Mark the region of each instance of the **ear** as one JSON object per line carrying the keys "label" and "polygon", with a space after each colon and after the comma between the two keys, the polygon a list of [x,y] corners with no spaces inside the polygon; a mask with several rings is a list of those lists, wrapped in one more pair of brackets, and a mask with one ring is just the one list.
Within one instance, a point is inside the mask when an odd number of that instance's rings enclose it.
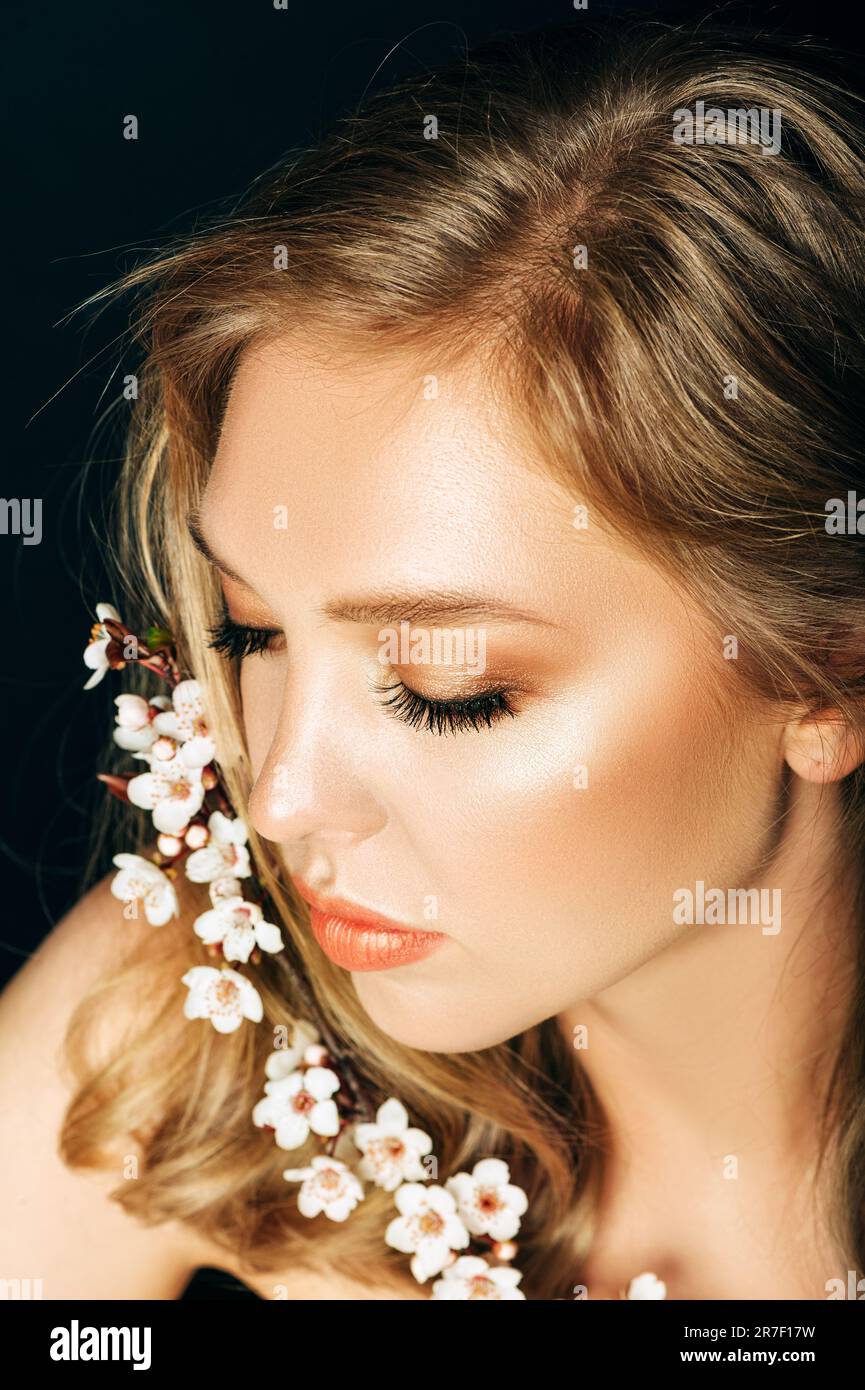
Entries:
{"label": "ear", "polygon": [[785,728],[783,739],[784,757],[792,770],[806,781],[821,783],[830,783],[843,779],[865,760],[865,733],[852,729],[836,709],[816,716],[812,714],[790,722]]}

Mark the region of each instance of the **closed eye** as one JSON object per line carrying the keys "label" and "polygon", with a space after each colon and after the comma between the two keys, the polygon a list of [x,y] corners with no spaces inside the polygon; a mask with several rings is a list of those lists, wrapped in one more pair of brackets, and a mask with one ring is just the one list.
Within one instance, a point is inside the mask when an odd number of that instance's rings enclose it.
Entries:
{"label": "closed eye", "polygon": [[491,727],[502,718],[515,717],[516,713],[509,701],[507,689],[497,689],[458,699],[444,700],[423,697],[405,685],[400,679],[394,685],[384,686],[374,683],[374,688],[389,714],[416,729],[423,729],[439,735]]}
{"label": "closed eye", "polygon": [[258,653],[272,653],[282,649],[275,644],[281,638],[284,647],[284,636],[280,629],[253,626],[237,623],[225,611],[219,622],[208,630],[212,639],[207,645],[229,660],[240,662],[246,657]]}

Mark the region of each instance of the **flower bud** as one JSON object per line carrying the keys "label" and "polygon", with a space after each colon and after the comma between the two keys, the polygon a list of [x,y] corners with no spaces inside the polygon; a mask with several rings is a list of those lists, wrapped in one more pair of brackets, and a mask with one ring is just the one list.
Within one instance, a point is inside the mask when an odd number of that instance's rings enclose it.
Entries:
{"label": "flower bud", "polygon": [[157,846],[160,853],[169,859],[175,858],[183,850],[183,842],[176,836],[164,833],[161,833],[157,839]]}
{"label": "flower bud", "polygon": [[197,850],[203,848],[208,842],[210,835],[208,828],[204,824],[197,823],[189,826],[185,836],[186,845],[193,850]]}

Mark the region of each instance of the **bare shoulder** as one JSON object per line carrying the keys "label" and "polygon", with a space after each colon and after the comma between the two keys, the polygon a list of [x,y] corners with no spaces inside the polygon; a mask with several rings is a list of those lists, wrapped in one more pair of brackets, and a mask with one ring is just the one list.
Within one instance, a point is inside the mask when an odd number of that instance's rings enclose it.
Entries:
{"label": "bare shoulder", "polygon": [[0,1176],[5,1197],[3,1252],[0,1278],[41,1279],[44,1298],[138,1298],[169,1299],[179,1297],[196,1266],[186,1232],[172,1224],[148,1228],[131,1219],[107,1194],[123,1181],[122,1170],[110,1173],[71,1169],[60,1158],[57,1140],[74,1085],[64,1066],[64,1037],[72,1013],[90,986],[109,973],[117,960],[125,922],[118,901],[110,895],[110,874],[93,888],[63,918],[17,972],[0,997],[0,1119],[6,1139],[0,1157]]}
{"label": "bare shoulder", "polygon": [[[63,1023],[67,1022],[76,1004],[89,985],[110,969],[118,953],[118,921],[120,905],[110,892],[111,874],[107,876],[88,891],[55,926],[13,977],[0,997],[3,1011],[0,1017],[0,1027],[7,1028],[14,1017],[17,1026],[23,1022],[24,1015],[31,1016],[47,986],[63,982],[66,987],[63,992],[66,1003]],[[46,1006],[52,1017],[56,1016],[57,999],[52,999]]]}
{"label": "bare shoulder", "polygon": [[[0,1280],[41,1280],[43,1297],[81,1299],[178,1299],[198,1267],[214,1267],[233,1275],[264,1299],[334,1301],[410,1299],[430,1297],[407,1273],[404,1290],[353,1281],[335,1269],[296,1269],[264,1274],[247,1267],[191,1227],[176,1221],[148,1228],[134,1220],[108,1195],[123,1182],[122,1162],[111,1172],[69,1168],[57,1149],[65,1112],[75,1085],[65,1066],[64,1039],[72,1014],[91,986],[115,973],[139,926],[124,920],[120,903],[110,893],[110,874],[80,899],[18,970],[0,997],[0,1124],[7,1139],[0,1154],[0,1178],[5,1196]],[[99,1038],[110,1048],[115,1033],[109,1012]],[[176,929],[171,926],[155,930],[167,934]],[[176,931],[189,930],[181,920]]]}

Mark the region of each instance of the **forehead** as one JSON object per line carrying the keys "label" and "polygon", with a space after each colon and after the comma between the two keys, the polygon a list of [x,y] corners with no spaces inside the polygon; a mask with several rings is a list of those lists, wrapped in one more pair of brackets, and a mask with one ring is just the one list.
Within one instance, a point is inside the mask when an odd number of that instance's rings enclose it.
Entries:
{"label": "forehead", "polygon": [[527,458],[480,362],[433,370],[420,352],[361,357],[288,335],[246,350],[236,371],[201,512],[204,527],[222,554],[264,598],[275,591],[275,576],[297,588],[355,586],[360,578],[382,584],[470,582],[531,608],[539,591],[558,586],[565,615],[574,581],[587,581],[587,553],[607,543],[574,527],[574,498],[544,472],[538,460]]}

